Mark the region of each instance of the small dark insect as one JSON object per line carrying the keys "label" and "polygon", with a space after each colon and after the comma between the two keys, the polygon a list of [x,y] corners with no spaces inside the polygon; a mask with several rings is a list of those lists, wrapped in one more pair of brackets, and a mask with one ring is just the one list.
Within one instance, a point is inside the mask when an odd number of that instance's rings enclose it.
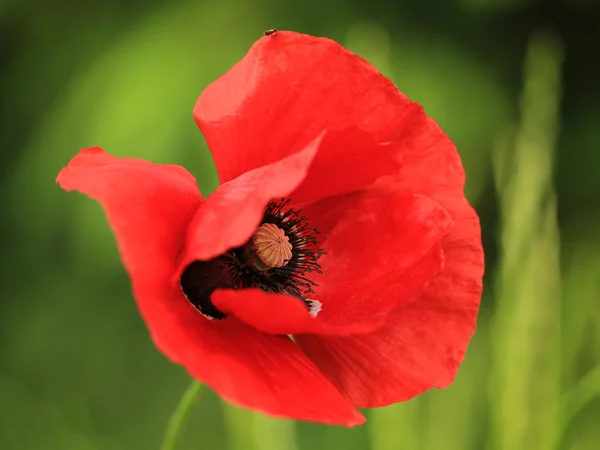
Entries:
{"label": "small dark insect", "polygon": [[276,29],[270,29],[264,32],[265,37],[266,36],[269,36],[274,35],[278,32],[277,31]]}

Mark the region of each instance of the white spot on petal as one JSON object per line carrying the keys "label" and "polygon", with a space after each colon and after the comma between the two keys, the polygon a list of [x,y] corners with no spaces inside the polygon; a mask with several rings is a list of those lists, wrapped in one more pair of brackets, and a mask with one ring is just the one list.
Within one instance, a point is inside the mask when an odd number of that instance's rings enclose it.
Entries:
{"label": "white spot on petal", "polygon": [[321,301],[315,300],[305,300],[308,304],[309,308],[309,313],[312,317],[316,317],[319,312],[320,312],[322,305]]}

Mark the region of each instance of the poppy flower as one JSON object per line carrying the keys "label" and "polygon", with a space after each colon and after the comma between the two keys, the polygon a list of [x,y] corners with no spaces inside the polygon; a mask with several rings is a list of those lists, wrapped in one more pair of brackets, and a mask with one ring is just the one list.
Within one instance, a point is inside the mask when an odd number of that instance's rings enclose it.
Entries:
{"label": "poppy flower", "polygon": [[331,40],[289,32],[269,32],[252,46],[247,55],[201,94],[192,113],[213,155],[221,185],[204,199],[193,176],[182,167],[111,156],[99,148],[83,149],[58,175],[57,182],[67,191],[76,190],[101,202],[114,232],[122,260],[130,276],[135,300],[158,349],[230,402],[276,416],[350,426],[365,421],[357,408],[376,407],[407,400],[433,387],[444,388],[452,382],[474,329],[482,288],[483,259],[478,218],[463,194],[464,172],[455,146],[418,104],[411,101],[371,65]]}

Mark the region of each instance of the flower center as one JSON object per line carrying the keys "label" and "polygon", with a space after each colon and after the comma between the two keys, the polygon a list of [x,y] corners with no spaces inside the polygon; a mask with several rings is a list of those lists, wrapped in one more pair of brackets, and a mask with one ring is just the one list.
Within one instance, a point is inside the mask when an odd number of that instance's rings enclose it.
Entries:
{"label": "flower center", "polygon": [[304,303],[314,316],[320,309],[321,303],[309,298],[317,284],[310,279],[310,273],[322,273],[318,260],[325,252],[318,247],[317,230],[309,225],[307,217],[300,215],[300,211],[288,207],[290,200],[283,200],[279,202],[270,202],[266,209],[262,222],[247,243],[209,261],[196,261],[186,268],[180,280],[182,290],[192,305],[201,313],[210,319],[222,319],[227,316],[210,302],[210,296],[214,290],[221,288],[240,289],[254,287],[269,293],[285,293],[296,297]]}

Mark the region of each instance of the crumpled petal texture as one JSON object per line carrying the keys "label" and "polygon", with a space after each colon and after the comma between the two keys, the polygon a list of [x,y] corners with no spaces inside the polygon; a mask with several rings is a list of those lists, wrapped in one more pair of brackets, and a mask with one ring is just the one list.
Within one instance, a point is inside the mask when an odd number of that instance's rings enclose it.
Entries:
{"label": "crumpled petal texture", "polygon": [[[332,41],[290,32],[277,32],[258,40],[245,57],[202,93],[194,109],[194,117],[212,152],[222,185],[203,201],[192,176],[182,168],[111,156],[98,149],[83,149],[60,174],[57,181],[65,190],[77,190],[99,201],[104,207],[131,279],[137,303],[158,349],[231,402],[276,416],[351,426],[365,421],[357,407],[375,407],[409,399],[433,387],[443,388],[452,382],[475,328],[482,287],[483,258],[478,217],[463,195],[465,176],[456,148],[435,122],[368,63]],[[320,260],[323,274],[309,274],[318,285],[309,299],[323,303],[318,316],[313,318],[301,299],[288,294],[268,294],[258,289],[216,289],[210,297],[212,304],[230,316],[221,321],[205,319],[187,300],[178,283],[183,270],[193,261],[208,261],[246,242],[261,222],[266,204],[283,196],[291,199],[290,207],[300,210],[320,232],[320,245],[327,253]]]}

